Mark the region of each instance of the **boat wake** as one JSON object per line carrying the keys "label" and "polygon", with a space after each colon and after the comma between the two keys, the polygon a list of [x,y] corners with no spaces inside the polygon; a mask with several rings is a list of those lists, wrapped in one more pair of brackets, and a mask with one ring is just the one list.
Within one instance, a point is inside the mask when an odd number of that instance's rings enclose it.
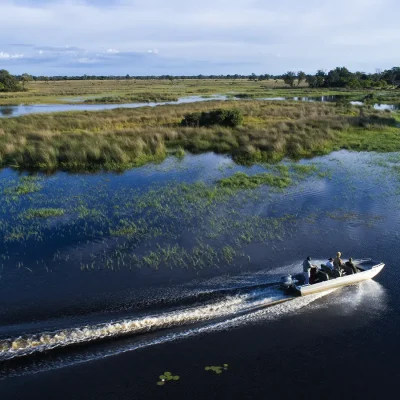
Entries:
{"label": "boat wake", "polygon": [[259,308],[292,299],[286,296],[275,287],[270,288],[258,289],[246,293],[227,296],[223,299],[203,305],[197,304],[190,307],[181,308],[171,311],[165,311],[159,315],[155,314],[121,319],[99,324],[82,326],[40,333],[23,335],[13,338],[4,339],[0,341],[0,362],[12,358],[25,356],[33,353],[47,351],[55,348],[90,342],[108,338],[150,332],[168,328],[192,324],[253,311]]}
{"label": "boat wake", "polygon": [[[333,290],[304,297],[291,297],[282,292],[276,282],[252,287],[247,286],[230,290],[225,289],[215,298],[206,302],[197,301],[192,304],[157,311],[147,315],[134,315],[101,323],[81,325],[65,328],[12,336],[0,340],[0,359],[4,367],[0,374],[0,380],[12,376],[43,371],[103,358],[130,351],[212,331],[222,330],[266,319],[274,319],[286,314],[299,310],[317,299],[329,294]],[[119,338],[119,340],[107,340],[107,339]]]}

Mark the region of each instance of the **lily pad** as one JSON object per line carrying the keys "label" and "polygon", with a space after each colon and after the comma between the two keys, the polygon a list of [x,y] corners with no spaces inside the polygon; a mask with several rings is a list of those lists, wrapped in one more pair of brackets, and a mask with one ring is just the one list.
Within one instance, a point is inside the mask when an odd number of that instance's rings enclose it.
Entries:
{"label": "lily pad", "polygon": [[228,364],[223,364],[223,366],[209,366],[205,367],[205,370],[208,371],[210,370],[216,373],[217,374],[221,374],[223,371],[228,369]]}
{"label": "lily pad", "polygon": [[174,377],[171,372],[167,371],[163,374],[159,376],[160,381],[156,383],[158,384],[157,385],[161,386],[165,384],[168,381],[174,380],[176,381],[180,379],[180,376],[176,375]]}

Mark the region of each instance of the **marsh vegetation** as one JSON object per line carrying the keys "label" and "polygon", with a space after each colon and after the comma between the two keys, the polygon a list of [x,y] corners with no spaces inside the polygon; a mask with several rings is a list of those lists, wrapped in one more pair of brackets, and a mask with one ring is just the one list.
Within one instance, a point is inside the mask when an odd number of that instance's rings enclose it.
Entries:
{"label": "marsh vegetation", "polygon": [[[7,167],[53,171],[59,169],[71,171],[86,170],[122,170],[152,162],[161,162],[171,152],[178,151],[182,156],[182,150],[194,153],[211,151],[230,155],[239,163],[278,161],[286,157],[296,159],[329,153],[333,150],[342,148],[355,150],[400,151],[400,138],[396,127],[398,115],[365,109],[361,115],[358,107],[337,107],[333,104],[320,103],[270,102],[255,101],[212,102],[162,106],[156,108],[122,109],[98,112],[83,112],[25,116],[17,118],[5,118],[0,120],[0,166]],[[228,115],[235,108],[235,127],[217,125],[194,127],[184,123],[187,115]]]}
{"label": "marsh vegetation", "polygon": [[[289,202],[290,196],[301,196],[303,184],[318,187],[322,183],[332,185],[332,165],[320,162],[294,163],[290,162],[252,167],[239,167],[224,156],[189,156],[185,162],[170,157],[162,166],[144,167],[138,170],[135,185],[131,185],[129,176],[70,176],[59,174],[49,177],[43,175],[2,178],[0,182],[3,195],[0,202],[0,231],[4,241],[0,264],[0,268],[16,266],[20,270],[50,271],[68,265],[91,271],[103,270],[170,269],[200,270],[233,265],[248,265],[253,259],[252,246],[265,246],[272,251],[291,238],[299,228],[299,224],[314,225],[316,220],[335,221],[342,224],[350,223],[369,228],[382,222],[382,216],[369,213],[367,219],[359,209],[345,208],[345,196],[339,204],[335,198],[320,210],[313,206],[308,213]],[[374,168],[382,169],[392,184],[392,195],[398,195],[400,182],[397,155],[374,157]],[[177,177],[147,182],[147,174]],[[352,196],[358,192],[350,180],[343,189]],[[210,178],[194,178],[205,167]],[[21,245],[25,247],[23,261],[16,251]],[[375,182],[383,184],[382,176],[378,175]],[[374,179],[370,173],[365,172],[365,179]],[[34,257],[39,248],[41,257]],[[282,208],[278,205],[282,202],[287,205]],[[71,253],[70,246],[78,248]],[[349,198],[349,204],[355,202]]]}
{"label": "marsh vegetation", "polygon": [[313,97],[331,95],[340,95],[345,96],[352,100],[359,100],[369,93],[373,93],[380,97],[380,102],[400,103],[400,95],[398,90],[391,89],[390,87],[364,89],[360,87],[351,88],[345,87],[329,87],[321,85],[317,87],[311,87],[304,81],[293,87],[287,86],[282,79],[269,80],[247,79],[216,79],[156,79],[86,80],[26,81],[25,86],[25,91],[21,92],[0,93],[0,105],[39,104],[63,104],[68,103],[77,104],[81,103],[88,104],[117,104],[125,102],[135,102],[168,101],[183,97],[194,96],[208,96],[218,94],[230,96],[237,96],[246,98],[291,97]]}

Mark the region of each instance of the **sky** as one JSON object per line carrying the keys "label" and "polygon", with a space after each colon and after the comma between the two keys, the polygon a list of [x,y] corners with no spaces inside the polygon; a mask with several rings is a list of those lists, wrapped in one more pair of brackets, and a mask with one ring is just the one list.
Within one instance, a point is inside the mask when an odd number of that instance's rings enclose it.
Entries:
{"label": "sky", "polygon": [[400,0],[157,0],[0,0],[0,69],[5,69],[14,74],[28,73],[34,75],[169,75],[250,74],[274,74],[302,70],[310,74],[319,69],[329,70],[337,66],[345,66],[354,71],[374,72],[376,68],[386,69],[400,65],[399,45],[400,41]]}

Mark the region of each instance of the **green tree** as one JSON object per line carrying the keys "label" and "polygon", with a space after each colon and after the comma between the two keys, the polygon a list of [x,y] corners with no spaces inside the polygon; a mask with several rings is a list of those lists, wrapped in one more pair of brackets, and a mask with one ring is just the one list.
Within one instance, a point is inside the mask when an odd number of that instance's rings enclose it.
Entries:
{"label": "green tree", "polygon": [[298,87],[301,83],[301,82],[305,81],[307,76],[304,71],[299,71],[297,75],[298,83]]}
{"label": "green tree", "polygon": [[321,70],[318,70],[315,76],[316,78],[316,86],[314,87],[320,87],[324,85],[326,79],[326,75],[327,76],[325,71],[320,69]]}
{"label": "green tree", "polygon": [[317,79],[315,75],[307,75],[306,80],[307,84],[308,82],[309,87],[314,88],[318,87],[317,86]]}
{"label": "green tree", "polygon": [[400,79],[400,67],[395,67],[388,71],[386,71],[385,76],[386,78],[392,86],[394,86],[396,82],[397,79]]}
{"label": "green tree", "polygon": [[249,80],[254,81],[258,80],[257,79],[257,77],[255,73],[252,73],[250,77],[249,76]]}
{"label": "green tree", "polygon": [[362,73],[354,74],[350,72],[347,68],[343,67],[338,67],[333,70],[329,71],[325,79],[325,86],[332,87],[343,87],[347,85],[350,81],[355,82],[353,81],[362,79]]}
{"label": "green tree", "polygon": [[25,84],[28,82],[33,80],[32,76],[26,73],[24,73],[23,75],[22,73],[21,80],[23,85],[23,89],[25,89]]}
{"label": "green tree", "polygon": [[282,76],[282,77],[285,83],[291,87],[293,88],[296,77],[296,73],[292,71],[289,71]]}
{"label": "green tree", "polygon": [[1,70],[0,71],[0,83],[3,87],[2,91],[11,92],[20,91],[21,89],[20,85],[18,83],[17,79],[13,76],[7,71],[3,69]]}

